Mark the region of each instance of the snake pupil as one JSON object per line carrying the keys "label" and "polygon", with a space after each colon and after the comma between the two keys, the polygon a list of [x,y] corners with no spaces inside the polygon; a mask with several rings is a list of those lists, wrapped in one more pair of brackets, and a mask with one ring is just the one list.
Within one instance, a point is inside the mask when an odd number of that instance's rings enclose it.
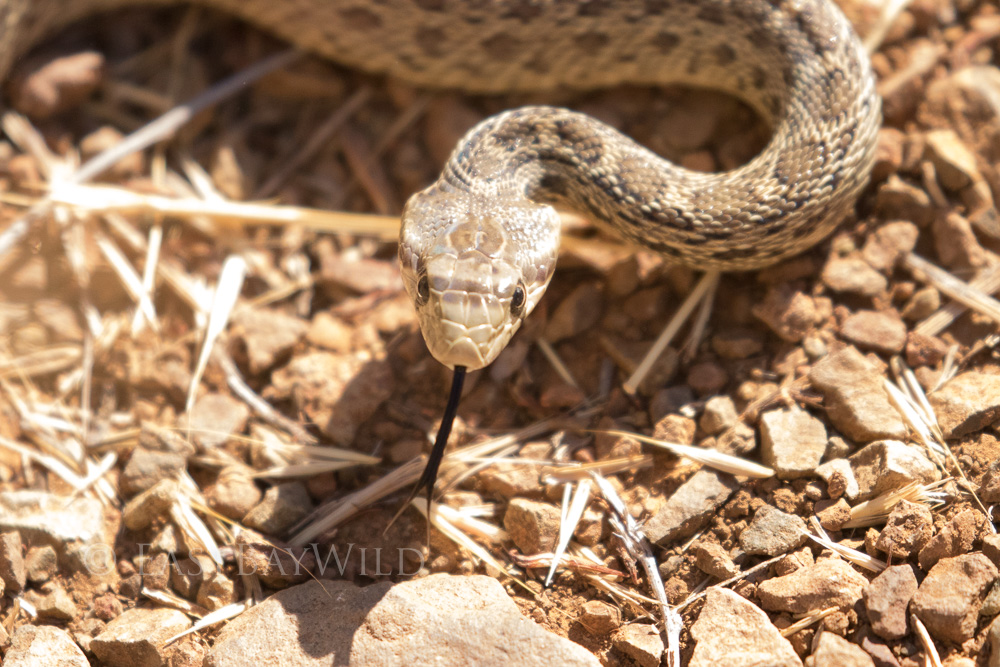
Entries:
{"label": "snake pupil", "polygon": [[511,301],[510,309],[512,316],[517,316],[521,314],[525,301],[525,292],[523,286],[519,286],[514,289]]}
{"label": "snake pupil", "polygon": [[417,284],[417,295],[422,303],[428,300],[430,295],[429,282],[429,278],[425,275],[421,276]]}

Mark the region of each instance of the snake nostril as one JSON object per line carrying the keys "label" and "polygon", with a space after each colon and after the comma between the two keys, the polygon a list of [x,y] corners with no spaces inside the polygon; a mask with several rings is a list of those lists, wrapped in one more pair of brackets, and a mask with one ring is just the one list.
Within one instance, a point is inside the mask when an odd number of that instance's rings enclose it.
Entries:
{"label": "snake nostril", "polygon": [[521,315],[523,311],[526,299],[525,290],[520,284],[514,291],[511,300],[510,309],[511,315],[516,317]]}
{"label": "snake nostril", "polygon": [[420,305],[428,301],[430,294],[429,280],[426,274],[419,278],[417,285],[417,295]]}

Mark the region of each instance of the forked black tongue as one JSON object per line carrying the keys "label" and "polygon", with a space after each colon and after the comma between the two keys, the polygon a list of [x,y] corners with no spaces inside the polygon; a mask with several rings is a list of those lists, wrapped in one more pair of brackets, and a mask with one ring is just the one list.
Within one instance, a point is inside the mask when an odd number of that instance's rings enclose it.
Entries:
{"label": "forked black tongue", "polygon": [[443,459],[445,448],[453,426],[460,400],[466,371],[465,366],[455,366],[452,384],[448,400],[437,436],[428,460],[420,477],[403,505],[390,522],[390,527],[422,489],[426,489],[427,503],[427,543],[429,548],[430,538],[430,530],[433,513],[433,492],[440,465]]}

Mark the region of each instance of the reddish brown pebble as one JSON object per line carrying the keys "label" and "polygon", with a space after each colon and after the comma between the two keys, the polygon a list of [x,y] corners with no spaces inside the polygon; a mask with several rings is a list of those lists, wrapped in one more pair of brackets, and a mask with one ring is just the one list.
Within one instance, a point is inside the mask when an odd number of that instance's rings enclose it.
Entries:
{"label": "reddish brown pebble", "polygon": [[800,342],[820,319],[813,298],[782,284],[771,287],[761,303],[752,308],[753,315],[762,321],[777,335],[788,342]]}
{"label": "reddish brown pebble", "polygon": [[11,85],[10,92],[13,105],[17,110],[32,118],[43,119],[75,107],[92,94],[102,82],[105,60],[103,54],[89,51],[53,59],[27,74],[16,77]]}
{"label": "reddish brown pebble", "polygon": [[703,362],[692,365],[688,373],[687,382],[696,393],[700,395],[712,394],[721,391],[728,381],[728,376],[723,368],[714,362]]}
{"label": "reddish brown pebble", "polygon": [[902,351],[906,340],[906,325],[894,311],[882,312],[863,310],[849,316],[841,326],[841,335],[847,340],[864,349],[871,349],[884,354],[894,354]]}
{"label": "reddish brown pebble", "polygon": [[937,337],[925,335],[912,330],[907,335],[905,350],[907,363],[912,367],[924,366],[935,367],[943,359],[949,347]]}

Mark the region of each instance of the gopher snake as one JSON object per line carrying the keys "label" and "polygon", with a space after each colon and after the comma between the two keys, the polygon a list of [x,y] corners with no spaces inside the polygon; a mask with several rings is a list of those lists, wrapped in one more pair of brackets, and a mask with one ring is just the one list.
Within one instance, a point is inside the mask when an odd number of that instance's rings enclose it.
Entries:
{"label": "gopher snake", "polygon": [[[490,364],[537,303],[554,271],[560,226],[552,205],[575,210],[615,228],[624,236],[692,267],[731,270],[756,268],[804,250],[829,233],[851,206],[865,183],[873,161],[880,106],[867,56],[841,12],[828,0],[366,0],[203,0],[204,4],[232,12],[341,63],[430,86],[460,88],[476,92],[601,87],[619,83],[650,84],[676,83],[719,89],[743,99],[771,123],[775,134],[760,155],[739,169],[717,174],[696,173],[672,164],[590,117],[555,107],[525,107],[484,120],[463,139],[435,184],[412,198],[404,211],[399,253],[405,285],[416,305],[423,335],[435,357],[448,366],[475,369]],[[6,74],[14,58],[49,30],[86,13],[145,0],[0,0],[0,74]]]}

